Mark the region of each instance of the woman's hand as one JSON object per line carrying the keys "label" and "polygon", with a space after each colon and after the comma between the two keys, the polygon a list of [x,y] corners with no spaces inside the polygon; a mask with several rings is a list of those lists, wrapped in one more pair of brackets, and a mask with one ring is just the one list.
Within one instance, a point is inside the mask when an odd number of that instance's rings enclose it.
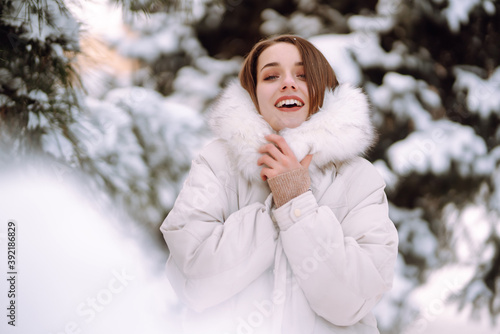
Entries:
{"label": "woman's hand", "polygon": [[312,154],[306,155],[303,160],[299,162],[283,137],[275,134],[271,134],[264,137],[271,143],[269,143],[264,145],[259,148],[259,153],[264,154],[258,159],[257,163],[259,166],[264,165],[260,173],[262,180],[266,181],[266,180],[281,174],[289,172],[297,169],[304,168],[307,170],[312,159]]}

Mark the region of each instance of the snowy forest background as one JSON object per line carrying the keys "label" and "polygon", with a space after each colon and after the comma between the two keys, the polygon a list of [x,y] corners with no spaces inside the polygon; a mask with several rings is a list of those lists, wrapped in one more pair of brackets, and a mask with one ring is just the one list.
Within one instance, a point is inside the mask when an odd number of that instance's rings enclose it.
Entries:
{"label": "snowy forest background", "polygon": [[[391,216],[399,231],[400,242],[394,289],[379,303],[376,312],[381,333],[498,333],[500,306],[500,2],[493,0],[335,0],[186,0],[88,0],[0,0],[0,241],[6,250],[6,221],[15,220],[19,226],[19,332],[70,333],[163,333],[176,331],[179,303],[161,275],[168,251],[157,229],[172,206],[195,154],[211,137],[204,118],[206,109],[229,80],[236,77],[244,57],[254,43],[270,34],[293,33],[309,39],[325,54],[341,81],[361,86],[370,97],[380,140],[368,157],[386,180]],[[2,278],[1,293],[7,290]]]}

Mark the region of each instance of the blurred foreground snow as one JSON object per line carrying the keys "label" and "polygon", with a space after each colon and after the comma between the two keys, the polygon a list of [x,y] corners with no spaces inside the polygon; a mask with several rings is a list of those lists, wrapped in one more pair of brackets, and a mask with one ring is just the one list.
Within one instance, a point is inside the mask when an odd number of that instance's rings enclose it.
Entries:
{"label": "blurred foreground snow", "polygon": [[[157,333],[178,332],[172,324],[177,300],[157,262],[161,257],[158,250],[148,246],[140,234],[120,231],[114,219],[100,214],[91,198],[87,198],[80,183],[25,170],[3,173],[0,177],[0,252],[1,271],[0,288],[2,311],[1,333]],[[5,307],[9,302],[7,298],[7,223],[13,219],[17,226],[16,233],[17,249],[16,256],[17,278],[16,293],[16,327],[11,327],[7,322]]]}

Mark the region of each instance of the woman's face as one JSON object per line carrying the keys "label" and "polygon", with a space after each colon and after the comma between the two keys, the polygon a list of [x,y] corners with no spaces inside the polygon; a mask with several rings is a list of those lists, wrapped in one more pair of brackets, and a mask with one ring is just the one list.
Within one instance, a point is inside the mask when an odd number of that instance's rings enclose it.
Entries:
{"label": "woman's face", "polygon": [[309,98],[303,63],[298,50],[295,46],[289,43],[280,42],[265,49],[260,55],[257,61],[257,75],[256,94],[260,113],[276,132],[286,128],[293,128],[297,127],[308,118]]}

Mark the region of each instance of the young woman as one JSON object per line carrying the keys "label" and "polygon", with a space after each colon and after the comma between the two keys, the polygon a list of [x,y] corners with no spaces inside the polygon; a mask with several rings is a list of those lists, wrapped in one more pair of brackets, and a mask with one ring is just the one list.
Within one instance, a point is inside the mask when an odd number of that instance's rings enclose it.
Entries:
{"label": "young woman", "polygon": [[160,227],[170,251],[166,274],[180,298],[186,305],[185,332],[222,334],[227,333],[378,333],[376,321],[371,311],[383,294],[391,288],[397,251],[397,231],[388,216],[388,206],[384,190],[385,184],[372,165],[360,156],[374,144],[375,136],[369,117],[369,105],[361,90],[346,84],[338,84],[334,72],[324,57],[311,43],[297,36],[283,35],[257,43],[247,57],[240,73],[240,82],[230,84],[216,102],[210,114],[210,124],[217,139],[204,148],[194,161],[189,175],[173,209]]}

